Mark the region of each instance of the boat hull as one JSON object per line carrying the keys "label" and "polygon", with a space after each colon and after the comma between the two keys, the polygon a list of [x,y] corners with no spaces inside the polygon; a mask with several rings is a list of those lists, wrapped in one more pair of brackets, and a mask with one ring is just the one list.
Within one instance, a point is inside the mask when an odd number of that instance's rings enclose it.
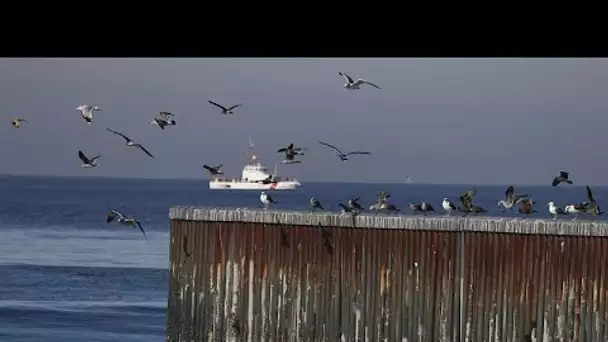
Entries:
{"label": "boat hull", "polygon": [[294,190],[302,185],[296,181],[280,181],[276,183],[267,184],[250,182],[236,182],[214,181],[209,181],[209,189],[216,190]]}

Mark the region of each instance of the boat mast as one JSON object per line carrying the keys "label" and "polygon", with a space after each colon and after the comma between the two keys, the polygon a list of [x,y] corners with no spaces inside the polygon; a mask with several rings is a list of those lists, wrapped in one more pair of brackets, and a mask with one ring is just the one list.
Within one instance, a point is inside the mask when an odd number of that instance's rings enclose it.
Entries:
{"label": "boat mast", "polygon": [[251,136],[249,136],[249,142],[247,156],[247,164],[252,165],[250,164],[254,164],[256,157],[254,150],[253,151],[254,144],[252,141]]}

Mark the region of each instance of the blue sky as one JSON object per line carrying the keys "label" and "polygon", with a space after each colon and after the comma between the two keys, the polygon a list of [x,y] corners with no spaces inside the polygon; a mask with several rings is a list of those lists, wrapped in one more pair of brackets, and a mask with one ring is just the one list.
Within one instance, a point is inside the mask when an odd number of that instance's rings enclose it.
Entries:
{"label": "blue sky", "polygon": [[[159,178],[207,178],[201,165],[223,163],[228,175],[239,175],[243,166],[249,135],[254,140],[260,158],[271,169],[282,158],[275,150],[291,142],[309,149],[301,164],[278,166],[282,176],[295,176],[302,181],[401,182],[408,176],[419,182],[485,184],[547,184],[561,167],[571,171],[573,180],[589,184],[605,184],[608,166],[602,150],[608,119],[608,62],[604,59],[519,58],[497,59],[460,59],[440,58],[418,59],[337,59],[237,59],[169,59],[0,59],[0,106],[5,125],[0,126],[0,173]],[[318,144],[317,140],[326,141],[346,150],[368,150],[372,156],[355,156],[344,164],[332,151]],[[106,131],[106,127],[123,132],[140,142],[157,157],[152,160],[140,151],[125,147],[122,139]],[[339,71],[374,82],[383,89],[364,87],[358,91],[347,91]],[[177,125],[163,131],[149,123],[160,110],[176,113]],[[96,114],[89,127],[75,109],[80,104],[99,105],[104,111]],[[98,169],[82,169],[77,154],[79,148],[89,155],[102,154]],[[228,104],[247,103],[230,117],[222,116],[207,100]],[[9,124],[12,117],[24,117],[30,122],[17,131]]]}

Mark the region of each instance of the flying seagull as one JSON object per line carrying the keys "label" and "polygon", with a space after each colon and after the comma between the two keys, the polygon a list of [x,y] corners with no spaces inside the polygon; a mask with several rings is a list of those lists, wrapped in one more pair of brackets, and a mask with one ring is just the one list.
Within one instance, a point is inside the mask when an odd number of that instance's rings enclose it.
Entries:
{"label": "flying seagull", "polygon": [[563,182],[567,183],[568,184],[572,184],[574,183],[570,180],[569,179],[569,172],[562,170],[561,170],[559,176],[554,177],[552,184],[553,188]]}
{"label": "flying seagull", "polygon": [[214,176],[218,175],[222,175],[225,173],[221,171],[223,164],[221,164],[216,166],[203,165],[203,168],[209,171],[210,174]]}
{"label": "flying seagull", "polygon": [[355,81],[348,75],[346,73],[338,72],[338,74],[342,76],[346,79],[347,83],[345,85],[344,83],[344,88],[351,90],[359,90],[360,88],[363,84],[367,84],[374,87],[378,89],[382,89],[380,87],[366,80],[362,79],[358,79]]}
{"label": "flying seagull", "polygon": [[270,203],[277,203],[271,196],[262,191],[260,195],[260,200],[264,205],[264,209],[267,210]]}
{"label": "flying seagull", "polygon": [[599,205],[597,203],[594,198],[591,190],[589,186],[586,186],[587,192],[588,201],[585,206],[585,212],[595,216],[603,214],[600,209]]}
{"label": "flying seagull", "polygon": [[124,215],[118,211],[114,210],[111,210],[108,214],[106,220],[107,224],[115,220],[120,223],[124,225],[135,227],[139,228],[140,230],[143,234],[146,239],[147,239],[147,237],[146,233],[141,224],[141,223],[134,218],[128,218]]}
{"label": "flying seagull", "polygon": [[280,163],[285,164],[292,164],[301,163],[301,161],[299,160],[295,160],[295,156],[299,154],[300,153],[295,152],[292,150],[289,150],[285,151],[285,159]]}
{"label": "flying seagull", "polygon": [[16,118],[11,121],[14,128],[19,128],[21,126],[21,122],[23,122],[27,123],[28,121],[22,118]]}
{"label": "flying seagull", "polygon": [[230,107],[225,107],[217,103],[210,100],[208,100],[209,103],[221,109],[223,115],[233,115],[233,110],[237,108],[238,107],[245,105],[243,104],[237,104]]}
{"label": "flying seagull", "polygon": [[168,120],[173,116],[175,116],[176,115],[170,112],[162,111],[158,113],[160,114],[159,115],[165,119]]}
{"label": "flying seagull", "polygon": [[122,133],[106,128],[106,130],[122,137],[126,140],[126,146],[131,146],[136,147],[140,149],[153,159],[155,157],[146,149],[140,144],[131,139]]}
{"label": "flying seagull", "polygon": [[342,161],[346,161],[348,160],[348,156],[353,155],[369,155],[372,153],[368,152],[356,151],[346,153],[346,154],[342,152],[336,147],[327,143],[321,141],[317,141],[321,144],[329,147],[335,150]]}
{"label": "flying seagull", "polygon": [[154,120],[150,123],[156,125],[163,130],[164,130],[166,126],[169,126],[176,125],[176,121],[172,119],[164,118],[154,118]]}
{"label": "flying seagull", "polygon": [[498,206],[503,208],[503,212],[510,209],[514,206],[512,205],[518,204],[520,203],[522,199],[527,197],[527,195],[521,195],[515,194],[515,190],[514,186],[509,186],[506,191],[505,194],[505,199],[503,200],[498,201]]}
{"label": "flying seagull", "polygon": [[296,147],[295,148],[294,143],[290,143],[286,148],[281,148],[277,150],[277,153],[281,153],[282,152],[287,154],[288,153],[292,153],[298,155],[304,155],[304,153],[303,151],[307,150],[306,148]]}
{"label": "flying seagull", "polygon": [[556,219],[558,215],[564,215],[566,214],[564,210],[560,207],[557,207],[553,201],[552,201],[548,203],[549,208],[549,212],[553,215],[553,219]]}
{"label": "flying seagull", "polygon": [[80,105],[75,109],[81,112],[81,115],[85,121],[90,125],[93,117],[93,112],[96,111],[102,111],[99,107],[95,106],[87,105]]}
{"label": "flying seagull", "polygon": [[311,197],[309,202],[311,207],[312,207],[314,211],[314,209],[319,209],[324,210],[324,209],[319,200],[314,197]]}
{"label": "flying seagull", "polygon": [[85,156],[83,152],[80,150],[79,149],[78,154],[79,158],[81,159],[83,163],[81,166],[83,168],[90,168],[97,167],[96,161],[100,158],[100,155],[98,155],[89,159],[89,158]]}
{"label": "flying seagull", "polygon": [[447,215],[451,215],[452,211],[456,210],[456,206],[446,198],[444,198],[442,204],[443,209],[446,211]]}

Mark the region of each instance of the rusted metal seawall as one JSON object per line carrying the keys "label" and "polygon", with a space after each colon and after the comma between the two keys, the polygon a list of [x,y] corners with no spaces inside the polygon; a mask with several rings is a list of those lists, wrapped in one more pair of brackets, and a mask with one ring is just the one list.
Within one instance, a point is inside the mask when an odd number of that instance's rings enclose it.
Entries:
{"label": "rusted metal seawall", "polygon": [[177,207],[171,209],[170,283],[167,341],[491,341],[608,341],[608,224],[588,221],[519,220],[488,218],[468,218],[361,215],[354,218],[343,214],[277,211]]}

